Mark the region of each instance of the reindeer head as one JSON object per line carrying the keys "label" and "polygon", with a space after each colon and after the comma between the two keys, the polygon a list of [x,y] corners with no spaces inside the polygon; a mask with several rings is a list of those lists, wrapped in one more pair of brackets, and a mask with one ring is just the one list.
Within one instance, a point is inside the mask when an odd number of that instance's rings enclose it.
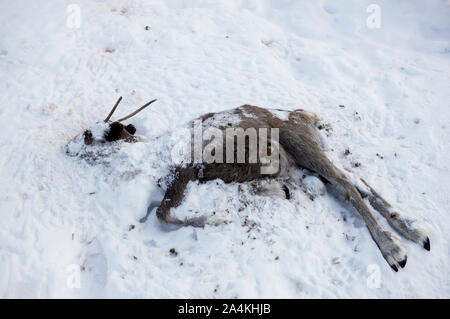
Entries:
{"label": "reindeer head", "polygon": [[88,146],[100,145],[111,142],[122,140],[131,143],[136,142],[138,139],[134,136],[136,129],[133,124],[124,125],[122,122],[134,116],[156,101],[155,99],[147,103],[128,115],[116,121],[109,121],[122,99],[120,96],[119,98],[105,120],[97,122],[97,123],[72,140],[67,146],[67,153],[71,155],[79,155],[83,150],[87,151]]}
{"label": "reindeer head", "polygon": [[110,120],[117,107],[123,98],[120,96],[116,103],[104,121],[104,125],[100,125],[97,131],[101,131],[93,134],[92,130],[86,130],[83,134],[84,138],[84,142],[86,145],[90,145],[97,141],[100,142],[111,142],[120,140],[124,140],[126,142],[134,142],[137,140],[134,136],[136,129],[132,124],[125,125],[120,123],[132,117],[144,109],[151,104],[157,100],[155,99],[147,103],[135,111],[128,115],[116,121],[111,122]]}

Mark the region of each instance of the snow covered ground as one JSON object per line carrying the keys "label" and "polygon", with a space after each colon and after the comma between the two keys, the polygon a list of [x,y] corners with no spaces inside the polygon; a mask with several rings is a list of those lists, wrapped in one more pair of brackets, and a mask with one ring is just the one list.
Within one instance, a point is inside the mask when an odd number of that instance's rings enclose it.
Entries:
{"label": "snow covered ground", "polygon": [[[0,297],[90,297],[311,298],[450,297],[449,195],[450,191],[450,5],[448,1],[268,1],[187,1],[177,0],[131,1],[1,1],[0,6],[0,214]],[[403,214],[423,220],[431,235],[431,253],[404,239],[408,255],[406,268],[396,273],[389,268],[356,212],[328,193],[312,199],[300,188],[294,191],[292,200],[252,195],[250,185],[225,184],[215,181],[200,185],[192,183],[178,214],[212,214],[224,223],[202,229],[187,227],[170,231],[160,226],[153,211],[146,223],[138,223],[152,201],[161,199],[162,193],[156,182],[167,173],[171,148],[167,136],[189,120],[207,112],[226,110],[246,103],[289,110],[299,107],[318,113],[327,125],[323,132],[329,146],[328,155],[350,174],[363,177]],[[65,154],[65,144],[96,121],[104,119],[119,95],[125,97],[115,116],[125,115],[155,97],[159,101],[131,120],[145,141],[122,146],[96,166]],[[380,28],[369,28],[365,21],[373,14],[374,3],[380,10]],[[308,189],[321,188],[312,176]],[[368,26],[377,26],[372,19]]]}

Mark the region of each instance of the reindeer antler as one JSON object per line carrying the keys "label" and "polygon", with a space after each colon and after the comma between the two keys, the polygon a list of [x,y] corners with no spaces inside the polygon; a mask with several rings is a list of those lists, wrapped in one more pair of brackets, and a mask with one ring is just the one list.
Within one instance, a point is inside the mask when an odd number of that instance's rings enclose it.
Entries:
{"label": "reindeer antler", "polygon": [[104,121],[105,123],[108,122],[111,117],[115,111],[118,105],[121,101],[122,100],[122,96],[119,97],[119,98],[112,109],[109,114]]}
{"label": "reindeer antler", "polygon": [[158,100],[156,99],[153,100],[147,103],[135,111],[128,115],[118,120],[117,122],[119,122],[123,121],[132,117],[143,110],[144,109],[151,104],[156,101]]}

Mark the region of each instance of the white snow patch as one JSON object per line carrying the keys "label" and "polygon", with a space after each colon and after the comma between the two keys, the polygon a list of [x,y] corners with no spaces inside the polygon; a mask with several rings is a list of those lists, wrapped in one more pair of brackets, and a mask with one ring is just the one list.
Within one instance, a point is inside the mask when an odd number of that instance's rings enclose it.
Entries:
{"label": "white snow patch", "polygon": [[289,119],[289,117],[290,111],[279,110],[273,109],[269,109],[270,112],[276,117],[283,121],[288,121]]}
{"label": "white snow patch", "polygon": [[322,181],[318,178],[318,177],[310,175],[312,176],[306,176],[306,177],[302,179],[301,183],[305,188],[306,192],[311,196],[315,198],[315,197],[322,196],[326,194],[326,188]]}
{"label": "white snow patch", "polygon": [[220,112],[215,114],[211,117],[207,118],[203,123],[204,128],[205,127],[213,127],[218,128],[230,126],[234,126],[238,124],[242,121],[241,115],[237,114],[232,111],[228,112]]}
{"label": "white snow patch", "polygon": [[[0,136],[0,298],[86,297],[221,298],[394,298],[448,298],[449,241],[450,141],[450,72],[449,53],[450,7],[445,2],[433,1],[381,2],[381,29],[368,29],[366,23],[368,1],[165,1],[76,1],[81,13],[80,28],[72,28],[66,7],[74,1],[43,2],[19,0],[0,2],[0,125],[5,133]],[[163,192],[156,184],[169,173],[177,128],[203,114],[230,109],[247,103],[269,108],[276,105],[289,110],[303,106],[332,124],[333,130],[327,133],[327,156],[344,171],[362,177],[387,199],[399,213],[423,221],[430,233],[431,253],[402,238],[409,257],[407,266],[396,274],[389,268],[354,209],[332,196],[321,196],[312,201],[301,189],[293,187],[291,199],[253,194],[250,184],[191,183],[185,201],[175,210],[176,215],[205,214],[212,223],[201,230],[188,227],[166,230],[158,221],[153,210],[145,223],[139,223],[150,203],[161,200]],[[69,150],[80,157],[67,156],[65,147],[70,140],[106,116],[119,95],[124,97],[113,118],[126,115],[155,97],[159,101],[127,122],[133,123],[146,141],[130,144],[121,142],[84,148],[79,137]],[[74,265],[81,270],[81,288],[72,289],[67,283]],[[215,120],[221,125],[240,120],[228,115]],[[84,155],[95,155],[96,161],[87,163]],[[371,285],[374,274],[379,278],[378,285]],[[352,154],[343,156],[349,146]]]}

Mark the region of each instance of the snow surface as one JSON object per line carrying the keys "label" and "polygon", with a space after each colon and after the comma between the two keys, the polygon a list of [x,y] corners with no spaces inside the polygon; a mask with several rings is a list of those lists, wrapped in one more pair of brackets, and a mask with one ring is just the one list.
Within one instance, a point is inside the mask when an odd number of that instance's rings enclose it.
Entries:
{"label": "snow surface", "polygon": [[[366,25],[368,1],[176,1],[75,1],[81,10],[81,28],[70,28],[68,5],[74,1],[0,1],[0,126],[3,130],[0,139],[0,297],[214,297],[335,298],[450,297],[449,271],[450,91],[450,6],[448,1],[376,1],[381,10],[381,29],[369,29]],[[252,194],[251,184],[225,184],[219,181],[189,185],[186,200],[177,210],[180,214],[208,214],[219,223],[201,228],[164,229],[152,211],[146,223],[139,223],[150,203],[163,198],[156,182],[166,175],[175,137],[168,133],[205,113],[229,109],[246,103],[284,110],[303,108],[321,115],[325,124],[322,130],[330,158],[350,174],[363,177],[402,214],[422,220],[430,232],[431,253],[403,238],[409,256],[406,268],[395,274],[387,265],[356,212],[327,192],[312,199],[299,187],[292,187],[292,200]],[[133,144],[118,144],[95,164],[65,154],[65,145],[87,128],[104,119],[119,95],[125,97],[113,118],[125,115],[155,97],[159,101],[131,120],[144,141]],[[321,185],[313,180],[311,190]]]}

